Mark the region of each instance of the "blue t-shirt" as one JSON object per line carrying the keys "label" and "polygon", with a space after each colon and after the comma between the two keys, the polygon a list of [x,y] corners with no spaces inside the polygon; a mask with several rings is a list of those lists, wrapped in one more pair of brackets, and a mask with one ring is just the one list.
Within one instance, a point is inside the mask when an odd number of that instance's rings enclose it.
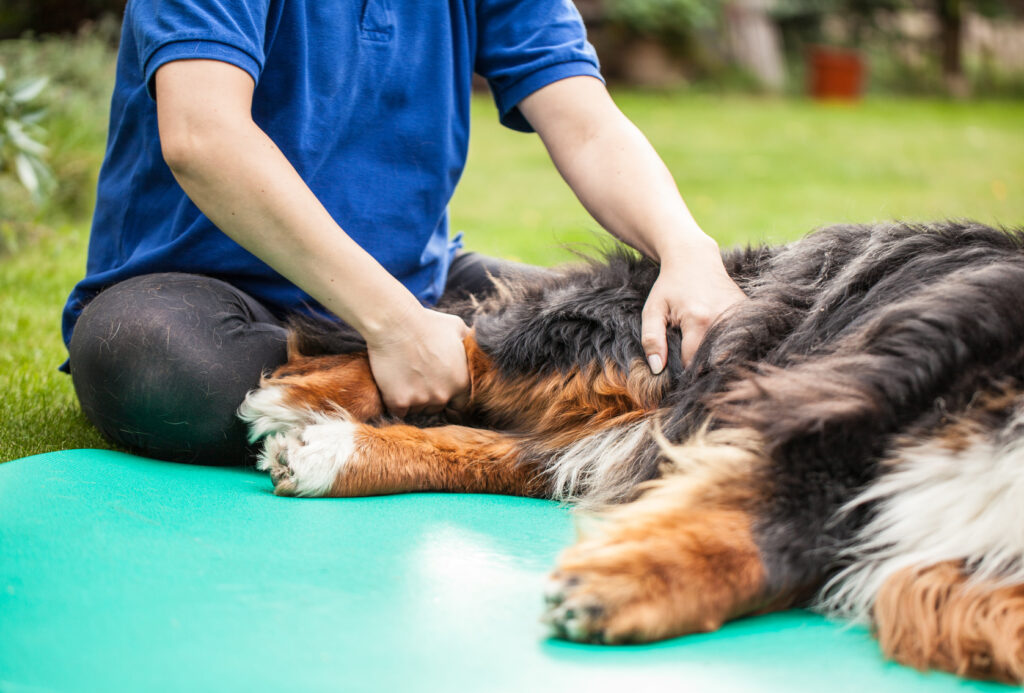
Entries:
{"label": "blue t-shirt", "polygon": [[214,276],[236,285],[280,315],[318,305],[314,300],[218,230],[187,198],[162,159],[152,81],[159,66],[180,59],[214,59],[237,65],[255,79],[253,119],[275,142],[342,229],[427,305],[439,298],[457,242],[449,241],[446,208],[466,162],[472,72],[488,79],[503,123],[517,131],[531,129],[516,107],[521,99],[549,83],[577,74],[599,77],[597,59],[571,0],[170,0],[129,0],[123,26],[106,155],[101,169],[85,278],[72,291],[64,311],[63,330],[66,343],[83,306],[101,290],[126,278],[146,273],[178,271]]}

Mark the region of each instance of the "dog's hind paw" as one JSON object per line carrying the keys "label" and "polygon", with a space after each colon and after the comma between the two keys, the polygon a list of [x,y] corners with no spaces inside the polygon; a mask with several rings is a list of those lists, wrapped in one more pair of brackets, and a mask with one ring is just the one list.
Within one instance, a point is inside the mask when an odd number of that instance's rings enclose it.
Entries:
{"label": "dog's hind paw", "polygon": [[310,497],[340,495],[337,491],[337,482],[349,464],[355,452],[355,432],[358,425],[345,418],[329,418],[319,414],[312,424],[273,435],[266,439],[257,463],[258,468],[269,472],[274,485],[275,494],[282,496],[301,496]]}
{"label": "dog's hind paw", "polygon": [[764,568],[749,532],[750,518],[744,512],[717,510],[697,513],[683,506],[661,503],[659,497],[648,495],[612,514],[600,531],[564,552],[547,590],[545,621],[551,626],[555,636],[581,642],[608,643],[649,642],[690,633],[714,631],[727,620],[764,604]]}
{"label": "dog's hind paw", "polygon": [[649,583],[650,579],[637,579],[626,575],[566,573],[555,572],[545,593],[546,611],[542,620],[551,627],[554,636],[578,642],[609,644],[652,641],[666,636],[664,625],[659,622],[664,616],[658,604],[664,591]]}
{"label": "dog's hind paw", "polygon": [[547,609],[542,619],[550,627],[556,636],[579,642],[606,642],[604,624],[605,608],[595,594],[575,594],[574,589],[580,584],[580,577],[573,575],[563,576],[557,573],[552,575],[544,595]]}

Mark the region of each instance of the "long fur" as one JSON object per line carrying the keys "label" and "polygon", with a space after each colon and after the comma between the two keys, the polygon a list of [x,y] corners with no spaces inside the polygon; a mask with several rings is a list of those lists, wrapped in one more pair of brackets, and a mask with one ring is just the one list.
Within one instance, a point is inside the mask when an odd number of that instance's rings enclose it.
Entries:
{"label": "long fur", "polygon": [[[730,274],[750,299],[712,327],[688,369],[679,360],[680,333],[671,332],[667,370],[656,378],[641,368],[640,313],[659,269],[654,263],[619,249],[602,259],[503,284],[495,296],[441,307],[465,318],[496,377],[511,383],[548,383],[546,393],[585,385],[595,389],[593,409],[629,400],[641,416],[619,420],[602,413],[591,427],[574,419],[579,435],[556,439],[550,430],[520,430],[522,414],[513,408],[466,413],[473,425],[507,430],[519,437],[517,464],[536,466],[549,496],[595,506],[633,501],[655,480],[667,476],[692,480],[656,487],[644,502],[653,508],[710,497],[694,478],[744,478],[748,488],[714,505],[751,514],[750,532],[763,566],[766,593],[804,597],[831,613],[871,621],[879,594],[891,583],[890,594],[933,594],[935,578],[952,570],[987,595],[1024,582],[1024,529],[1018,513],[1024,474],[1024,230],[1002,230],[967,221],[922,225],[895,223],[830,226],[789,245],[730,251],[723,258]],[[358,336],[305,327],[296,339],[303,350],[336,353],[362,349]],[[978,675],[976,664],[946,663],[947,651],[906,656],[910,664],[942,666]],[[882,614],[892,642],[910,642],[925,625],[909,627]],[[1005,679],[1024,669],[1021,661],[996,665],[989,675]],[[916,572],[940,565],[960,566],[927,572],[928,588],[915,591]],[[576,620],[571,633],[585,632]]]}

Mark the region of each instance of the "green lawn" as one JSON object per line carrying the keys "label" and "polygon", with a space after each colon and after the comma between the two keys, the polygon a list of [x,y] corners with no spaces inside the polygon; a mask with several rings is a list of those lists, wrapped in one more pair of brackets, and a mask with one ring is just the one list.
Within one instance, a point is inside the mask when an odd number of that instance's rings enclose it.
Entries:
{"label": "green lawn", "polygon": [[[1005,225],[1024,224],[1024,102],[955,103],[942,101],[876,100],[853,106],[823,106],[803,101],[623,92],[616,99],[665,157],[698,221],[723,244],[792,239],[819,225],[843,221],[967,217]],[[60,310],[67,292],[83,272],[88,222],[86,214],[53,211],[42,219],[41,231],[14,253],[0,259],[0,345],[0,461],[60,448],[105,446],[79,414],[68,378],[55,370],[65,356],[59,333]],[[498,127],[490,100],[482,97],[475,101],[470,163],[452,207],[453,229],[464,231],[468,248],[547,265],[570,257],[565,246],[592,242],[601,235],[550,165],[537,139]],[[97,162],[96,142],[80,155],[80,161]]]}
{"label": "green lawn", "polygon": [[[646,134],[668,164],[696,218],[722,244],[788,240],[824,224],[897,218],[928,220],[963,217],[1007,225],[1024,223],[1024,102],[961,103],[915,100],[872,100],[855,106],[823,105],[808,101],[618,92],[615,100]],[[452,206],[453,228],[465,231],[471,248],[545,264],[567,257],[560,244],[593,240],[597,228],[547,161],[537,138],[502,131],[487,100],[476,101],[470,164]]]}

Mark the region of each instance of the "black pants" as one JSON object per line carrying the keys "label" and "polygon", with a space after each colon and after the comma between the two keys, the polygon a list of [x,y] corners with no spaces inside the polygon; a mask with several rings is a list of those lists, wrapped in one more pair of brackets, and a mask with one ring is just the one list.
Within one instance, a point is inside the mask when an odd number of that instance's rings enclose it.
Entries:
{"label": "black pants", "polygon": [[[251,456],[244,427],[234,414],[247,393],[257,385],[262,374],[286,362],[286,329],[283,322],[255,299],[226,282],[198,275],[166,273],[135,277],[104,290],[86,306],[75,327],[69,349],[70,370],[78,399],[87,418],[110,440],[140,454],[161,459],[200,464],[234,465],[247,463]],[[446,296],[484,295],[494,288],[491,278],[540,270],[465,252],[454,259],[445,292]]]}

